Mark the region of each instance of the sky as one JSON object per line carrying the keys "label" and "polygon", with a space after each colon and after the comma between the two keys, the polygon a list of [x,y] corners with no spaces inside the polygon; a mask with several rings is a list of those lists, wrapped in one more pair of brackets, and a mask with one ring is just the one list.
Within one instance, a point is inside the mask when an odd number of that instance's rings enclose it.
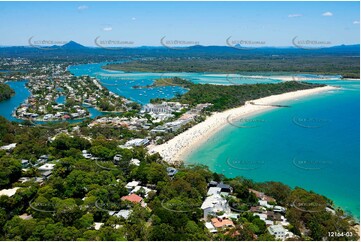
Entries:
{"label": "sky", "polygon": [[14,46],[21,45],[25,46],[36,41],[44,43],[65,43],[72,40],[86,46],[95,46],[101,42],[110,41],[117,44],[121,43],[130,47],[143,46],[159,46],[163,43],[175,40],[204,45],[216,45],[225,46],[227,38],[236,41],[248,41],[260,43],[266,46],[292,46],[292,39],[328,42],[329,45],[360,44],[360,2],[0,2],[0,46]]}

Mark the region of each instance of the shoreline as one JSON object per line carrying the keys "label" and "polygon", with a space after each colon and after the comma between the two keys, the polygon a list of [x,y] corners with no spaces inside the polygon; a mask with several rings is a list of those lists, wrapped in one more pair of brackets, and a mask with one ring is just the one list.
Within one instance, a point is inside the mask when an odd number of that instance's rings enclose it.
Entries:
{"label": "shoreline", "polygon": [[299,98],[317,94],[332,90],[338,89],[337,87],[329,86],[324,86],[311,89],[302,90],[275,95],[248,101],[245,105],[235,108],[227,110],[222,112],[214,113],[204,121],[194,126],[170,140],[160,145],[152,145],[147,147],[150,154],[159,153],[166,162],[173,164],[182,161],[188,155],[196,150],[201,145],[212,137],[219,131],[227,125],[232,125],[230,120],[245,118],[276,108],[273,106],[268,106],[252,105],[251,102],[266,105],[278,104],[280,102],[298,99]]}

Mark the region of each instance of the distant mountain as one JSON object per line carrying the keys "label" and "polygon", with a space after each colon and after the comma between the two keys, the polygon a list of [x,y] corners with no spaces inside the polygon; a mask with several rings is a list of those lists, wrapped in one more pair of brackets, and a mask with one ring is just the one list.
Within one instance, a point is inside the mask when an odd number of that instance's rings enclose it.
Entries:
{"label": "distant mountain", "polygon": [[72,41],[71,41],[67,43],[60,47],[63,49],[74,50],[86,49],[88,48],[76,42]]}
{"label": "distant mountain", "polygon": [[34,46],[22,46],[0,47],[0,57],[10,57],[45,58],[62,57],[70,59],[79,59],[90,58],[94,60],[95,56],[102,57],[103,59],[110,58],[112,59],[154,57],[161,57],[172,58],[176,57],[183,58],[195,57],[226,58],[262,58],[276,56],[280,58],[288,57],[292,58],[298,56],[338,56],[357,57],[360,53],[360,45],[342,45],[312,50],[308,49],[297,48],[296,46],[278,47],[265,46],[261,48],[239,48],[243,46],[205,46],[197,45],[184,48],[182,50],[160,46],[143,46],[139,47],[110,50],[97,47],[86,47],[74,41],[71,41],[62,46],[53,46],[38,48]]}

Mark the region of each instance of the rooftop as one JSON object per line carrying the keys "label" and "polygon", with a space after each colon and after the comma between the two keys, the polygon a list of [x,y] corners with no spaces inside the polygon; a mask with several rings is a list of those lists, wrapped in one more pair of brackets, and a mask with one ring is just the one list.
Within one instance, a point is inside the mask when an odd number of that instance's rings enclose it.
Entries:
{"label": "rooftop", "polygon": [[212,218],[211,221],[212,225],[216,228],[229,227],[234,227],[234,225],[233,221],[232,221],[228,219]]}
{"label": "rooftop", "polygon": [[135,203],[140,203],[142,202],[142,198],[139,196],[135,194],[129,194],[131,195],[124,196],[120,199],[124,201],[129,201]]}
{"label": "rooftop", "polygon": [[15,195],[16,191],[21,187],[14,187],[16,188],[8,189],[4,189],[0,191],[0,196],[4,196],[3,195],[10,197],[14,195]]}

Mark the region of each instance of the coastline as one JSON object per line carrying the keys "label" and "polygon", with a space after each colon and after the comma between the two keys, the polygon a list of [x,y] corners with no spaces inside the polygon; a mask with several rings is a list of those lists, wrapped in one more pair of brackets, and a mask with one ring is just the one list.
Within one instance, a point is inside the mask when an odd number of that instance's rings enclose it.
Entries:
{"label": "coastline", "polygon": [[[324,87],[302,90],[275,95],[249,101],[244,105],[237,108],[230,109],[223,112],[214,113],[204,121],[194,126],[170,140],[160,145],[154,145],[148,146],[149,153],[153,154],[158,152],[166,162],[173,164],[182,161],[188,154],[193,152],[202,144],[208,140],[224,127],[231,124],[230,120],[245,118],[277,107],[271,106],[265,106],[268,105],[277,104],[280,102],[292,100],[328,91],[337,89],[337,87],[329,86],[324,86]],[[251,102],[264,105],[252,105]]]}

